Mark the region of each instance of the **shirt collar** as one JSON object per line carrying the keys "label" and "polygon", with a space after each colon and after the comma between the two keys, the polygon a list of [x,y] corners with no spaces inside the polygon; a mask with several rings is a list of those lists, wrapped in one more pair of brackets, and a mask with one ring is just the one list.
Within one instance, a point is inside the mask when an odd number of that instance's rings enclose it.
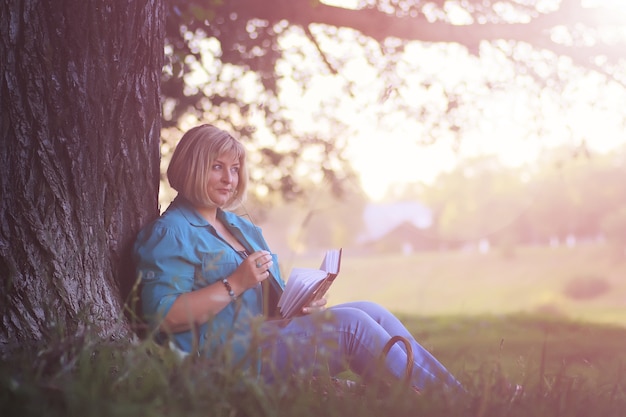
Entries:
{"label": "shirt collar", "polygon": [[[179,194],[171,203],[171,209],[178,209],[190,225],[198,227],[213,227],[194,207],[189,201]],[[234,226],[233,221],[232,214],[219,208],[217,210],[216,218],[226,225]]]}
{"label": "shirt collar", "polygon": [[193,226],[202,227],[211,226],[209,222],[202,216],[198,212],[189,201],[179,194],[178,196],[176,196],[171,205],[171,209],[178,209],[188,222]]}

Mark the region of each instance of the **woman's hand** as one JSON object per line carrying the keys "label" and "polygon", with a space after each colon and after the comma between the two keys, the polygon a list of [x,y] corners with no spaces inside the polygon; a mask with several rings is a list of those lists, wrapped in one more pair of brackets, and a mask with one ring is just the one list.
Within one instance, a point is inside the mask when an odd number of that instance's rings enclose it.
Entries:
{"label": "woman's hand", "polygon": [[313,301],[308,305],[303,308],[302,311],[303,314],[309,314],[317,312],[320,312],[324,310],[327,303],[327,299],[324,297],[321,298]]}
{"label": "woman's hand", "polygon": [[261,250],[251,254],[246,258],[242,262],[228,279],[236,294],[238,295],[242,293],[246,290],[255,286],[269,277],[269,269],[273,264],[271,253],[265,250]]}
{"label": "woman's hand", "polygon": [[[222,282],[218,282],[200,289],[184,293],[177,298],[168,312],[161,325],[163,331],[175,333],[191,329],[193,324],[200,324],[205,323],[213,316],[223,309],[231,300]],[[268,269],[273,265],[272,257],[269,251],[257,251],[246,258],[228,278],[228,283],[237,297],[248,289],[267,279],[269,275]]]}

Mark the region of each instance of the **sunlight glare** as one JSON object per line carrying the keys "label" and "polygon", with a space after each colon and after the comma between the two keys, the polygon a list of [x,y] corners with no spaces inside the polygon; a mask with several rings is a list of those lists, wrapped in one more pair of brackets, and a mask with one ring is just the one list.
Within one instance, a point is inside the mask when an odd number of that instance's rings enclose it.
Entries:
{"label": "sunlight glare", "polygon": [[[400,82],[380,77],[379,69],[366,60],[369,49],[358,42],[358,35],[353,31],[340,29],[334,37],[312,25],[311,30],[324,51],[343,63],[341,78],[327,72],[325,67],[314,59],[319,53],[299,30],[287,31],[280,38],[281,49],[303,52],[286,53],[286,59],[278,63],[280,95],[288,110],[287,117],[292,119],[294,138],[311,130],[333,138],[333,126],[320,120],[317,110],[333,106],[333,116],[347,124],[348,129],[334,140],[348,142],[347,157],[359,176],[364,191],[372,200],[384,200],[401,184],[433,183],[442,172],[451,170],[463,159],[486,155],[495,156],[504,166],[519,167],[537,162],[547,150],[562,146],[577,146],[584,142],[590,151],[607,151],[624,143],[621,105],[625,98],[624,88],[616,84],[613,88],[605,88],[605,80],[596,74],[581,74],[570,61],[537,54],[531,46],[518,45],[511,47],[508,43],[481,44],[479,58],[457,44],[428,44],[410,41],[405,47],[397,72]],[[549,88],[544,90],[529,75],[519,74],[508,58],[510,54],[533,63],[533,69],[540,78],[548,80],[556,73],[575,74],[578,81],[564,84],[560,92]],[[449,96],[457,94],[470,100],[451,114],[455,123],[463,128],[460,133],[431,128],[438,123],[432,119],[447,110]],[[426,116],[406,119],[382,98],[389,89],[392,98],[414,109],[426,109]],[[355,9],[360,0],[322,0],[325,5]],[[306,88],[293,77],[300,67],[309,68]],[[558,0],[542,0],[537,4],[546,9],[558,7]],[[307,154],[307,161],[314,166],[320,155]],[[354,83],[351,94],[344,94],[346,80]],[[298,173],[309,176],[310,168],[300,167]],[[427,146],[422,144],[431,141],[436,143]],[[277,148],[286,143],[274,143]],[[374,55],[372,59],[385,59]]]}
{"label": "sunlight glare", "polygon": [[626,3],[622,0],[583,0],[581,4],[583,6],[581,7],[590,8],[603,7],[611,9],[615,11],[619,10],[619,11],[626,14]]}
{"label": "sunlight glare", "polygon": [[395,184],[424,183],[431,183],[440,172],[452,168],[456,162],[455,157],[448,144],[439,143],[429,146],[421,146],[413,141],[407,140],[407,136],[396,132],[369,131],[368,133],[362,132],[355,140],[351,141],[348,151],[348,157],[355,169],[359,173],[363,189],[372,200],[380,200],[385,197],[391,185]]}
{"label": "sunlight glare", "polygon": [[355,10],[357,9],[359,4],[359,0],[320,0],[321,3],[324,4],[331,6],[338,7]]}

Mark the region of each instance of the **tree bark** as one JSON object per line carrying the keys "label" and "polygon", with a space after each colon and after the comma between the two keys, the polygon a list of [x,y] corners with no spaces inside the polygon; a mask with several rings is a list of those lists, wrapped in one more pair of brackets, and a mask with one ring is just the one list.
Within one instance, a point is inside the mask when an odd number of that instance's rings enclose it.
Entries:
{"label": "tree bark", "polygon": [[162,0],[86,0],[7,0],[0,5],[0,58],[3,70],[0,86],[0,130],[2,137],[0,152],[0,275],[2,282],[0,301],[0,352],[13,348],[27,340],[45,340],[52,334],[78,334],[92,327],[103,337],[130,336],[130,328],[123,314],[123,299],[135,281],[130,255],[130,247],[139,228],[158,213],[160,113],[160,78],[163,61],[164,11]]}

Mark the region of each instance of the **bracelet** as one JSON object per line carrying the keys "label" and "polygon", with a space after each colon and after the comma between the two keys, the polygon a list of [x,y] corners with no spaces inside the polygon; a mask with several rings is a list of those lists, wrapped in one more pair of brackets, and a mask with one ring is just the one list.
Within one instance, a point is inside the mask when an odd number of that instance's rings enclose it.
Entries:
{"label": "bracelet", "polygon": [[232,300],[232,301],[236,301],[237,299],[237,297],[226,277],[222,281],[228,293]]}

